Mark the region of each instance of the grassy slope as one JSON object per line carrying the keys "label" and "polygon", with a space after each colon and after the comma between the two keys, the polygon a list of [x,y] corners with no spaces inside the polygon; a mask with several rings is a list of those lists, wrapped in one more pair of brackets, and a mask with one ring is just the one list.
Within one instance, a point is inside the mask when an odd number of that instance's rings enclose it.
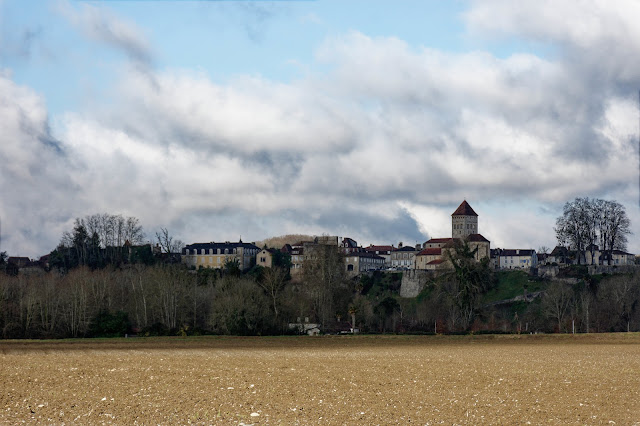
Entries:
{"label": "grassy slope", "polygon": [[494,288],[487,293],[482,300],[483,303],[490,303],[502,300],[510,299],[524,293],[524,288],[526,287],[529,293],[542,290],[546,287],[546,283],[542,281],[538,281],[530,280],[530,277],[524,271],[498,271],[496,274],[498,282],[495,288]]}

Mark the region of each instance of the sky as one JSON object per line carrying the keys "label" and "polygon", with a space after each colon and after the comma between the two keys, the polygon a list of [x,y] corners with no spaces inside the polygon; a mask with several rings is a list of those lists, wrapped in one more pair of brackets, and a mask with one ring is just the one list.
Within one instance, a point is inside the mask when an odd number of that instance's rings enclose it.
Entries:
{"label": "sky", "polygon": [[633,227],[627,251],[640,254],[639,164],[638,155],[640,68],[635,60],[640,54],[640,3],[634,1],[472,0],[154,1],[0,0],[0,252],[36,258],[53,250],[78,217],[101,213],[138,217],[150,242],[162,227],[184,242],[253,241],[291,233],[352,237],[360,244],[413,244],[451,235],[451,214],[465,198],[479,215],[479,230],[496,248],[535,248],[556,246],[554,226],[564,204],[580,196],[616,200],[625,206]]}

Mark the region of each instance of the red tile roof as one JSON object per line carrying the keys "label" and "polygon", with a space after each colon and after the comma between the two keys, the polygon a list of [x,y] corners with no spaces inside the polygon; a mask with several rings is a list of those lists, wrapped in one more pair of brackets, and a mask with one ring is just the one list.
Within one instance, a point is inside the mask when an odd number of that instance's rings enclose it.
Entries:
{"label": "red tile roof", "polygon": [[468,203],[467,203],[465,199],[451,216],[478,216]]}
{"label": "red tile roof", "polygon": [[425,255],[440,255],[443,253],[442,252],[441,248],[426,248],[417,254],[418,256]]}
{"label": "red tile roof", "polygon": [[454,239],[451,238],[432,238],[425,243],[425,244],[434,243],[445,243],[450,241]]}
{"label": "red tile roof", "polygon": [[488,240],[480,234],[471,234],[467,237],[469,242],[489,242],[489,240]]}

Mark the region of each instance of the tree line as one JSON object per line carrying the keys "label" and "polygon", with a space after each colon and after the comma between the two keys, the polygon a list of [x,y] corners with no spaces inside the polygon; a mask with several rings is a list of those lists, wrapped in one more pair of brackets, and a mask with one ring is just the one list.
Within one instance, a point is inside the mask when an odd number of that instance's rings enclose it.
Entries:
{"label": "tree line", "polygon": [[[636,273],[591,276],[584,265],[563,269],[560,277],[551,280],[527,276],[522,272],[501,272],[493,270],[487,258],[477,263],[474,250],[462,240],[446,253],[450,269],[430,276],[418,298],[399,297],[403,273],[378,271],[353,278],[346,274],[345,259],[336,246],[318,245],[308,249],[303,276],[292,281],[289,271],[291,263],[287,253],[275,252],[273,268],[252,267],[244,272],[236,260],[228,260],[221,269],[190,269],[166,256],[181,245],[165,228],[156,234],[158,250],[152,251],[150,246],[135,246],[145,239],[138,219],[102,214],[76,219],[72,230],[65,232],[59,245],[50,255],[51,270],[43,274],[0,274],[0,329],[3,338],[43,338],[139,335],[216,334],[253,335],[296,333],[298,329],[289,325],[306,321],[319,324],[323,332],[348,332],[353,329],[371,333],[560,332],[640,331],[640,275]],[[596,222],[597,237],[609,240],[606,247],[620,247],[626,234],[624,220],[614,240],[611,226],[602,225],[602,217],[612,217],[599,209],[603,204],[610,211],[618,211],[617,206],[588,199],[580,199],[564,207],[568,217],[589,205],[601,205],[592,212],[601,211]],[[496,295],[511,285],[505,282],[516,276],[522,280],[516,285],[523,298],[495,303]],[[0,254],[0,270],[7,270],[6,254]],[[593,228],[581,227],[580,235],[593,235]]]}
{"label": "tree line", "polygon": [[377,272],[350,279],[345,273],[344,260],[332,246],[320,247],[309,260],[310,264],[301,280],[294,281],[289,278],[286,255],[272,268],[254,267],[248,271],[240,271],[237,262],[228,262],[221,270],[211,269],[190,270],[182,264],[152,263],[128,263],[93,269],[85,264],[64,271],[56,270],[40,275],[20,274],[16,276],[0,274],[0,329],[4,338],[43,338],[139,335],[176,335],[209,334],[258,335],[296,333],[288,324],[307,321],[319,324],[323,332],[349,332],[352,327],[368,333],[565,332],[627,331],[640,329],[640,290],[638,274],[589,276],[584,266],[567,269],[575,276],[553,280],[525,278],[524,291],[532,296],[508,303],[488,304],[488,296],[497,291],[503,276],[526,275],[521,272],[496,272],[485,262],[473,262],[474,251],[462,243],[449,256],[454,268],[429,280],[420,296],[411,299],[398,297],[403,273]]}

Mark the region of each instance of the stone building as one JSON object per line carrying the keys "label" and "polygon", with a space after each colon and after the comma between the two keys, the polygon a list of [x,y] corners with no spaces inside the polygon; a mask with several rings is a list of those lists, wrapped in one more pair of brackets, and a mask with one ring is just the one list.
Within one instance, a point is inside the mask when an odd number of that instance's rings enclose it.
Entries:
{"label": "stone building", "polygon": [[375,254],[384,258],[385,260],[385,267],[391,267],[391,253],[396,248],[392,245],[371,245],[368,247],[364,248],[364,251]]}
{"label": "stone building", "polygon": [[240,268],[243,270],[249,269],[255,262],[256,255],[261,249],[252,243],[244,243],[240,240],[239,242],[225,242],[196,243],[188,245],[182,249],[181,259],[188,266],[197,269],[201,267],[218,269],[223,268],[226,262],[234,259],[238,261]]}
{"label": "stone building", "polygon": [[256,265],[264,267],[271,268],[273,264],[273,254],[276,249],[270,249],[264,248],[256,254]]}
{"label": "stone building", "polygon": [[346,271],[350,274],[357,274],[361,272],[377,270],[383,269],[385,264],[385,259],[381,256],[367,252],[353,252],[351,253],[345,254],[345,263]]}
{"label": "stone building", "polygon": [[414,269],[415,265],[414,266],[415,255],[421,250],[417,247],[407,246],[403,246],[403,242],[400,242],[398,248],[395,248],[391,253],[391,267],[399,269]]}
{"label": "stone building", "polygon": [[465,199],[452,215],[452,237],[464,239],[470,235],[478,233],[478,216]]}
{"label": "stone building", "polygon": [[429,270],[447,267],[447,253],[454,250],[455,246],[458,241],[467,243],[471,250],[475,251],[475,260],[479,261],[484,258],[489,258],[491,254],[490,245],[490,241],[483,236],[478,231],[478,215],[468,203],[465,199],[452,214],[452,237],[448,238],[432,238],[423,244],[423,250],[419,252],[415,255],[415,269]]}

